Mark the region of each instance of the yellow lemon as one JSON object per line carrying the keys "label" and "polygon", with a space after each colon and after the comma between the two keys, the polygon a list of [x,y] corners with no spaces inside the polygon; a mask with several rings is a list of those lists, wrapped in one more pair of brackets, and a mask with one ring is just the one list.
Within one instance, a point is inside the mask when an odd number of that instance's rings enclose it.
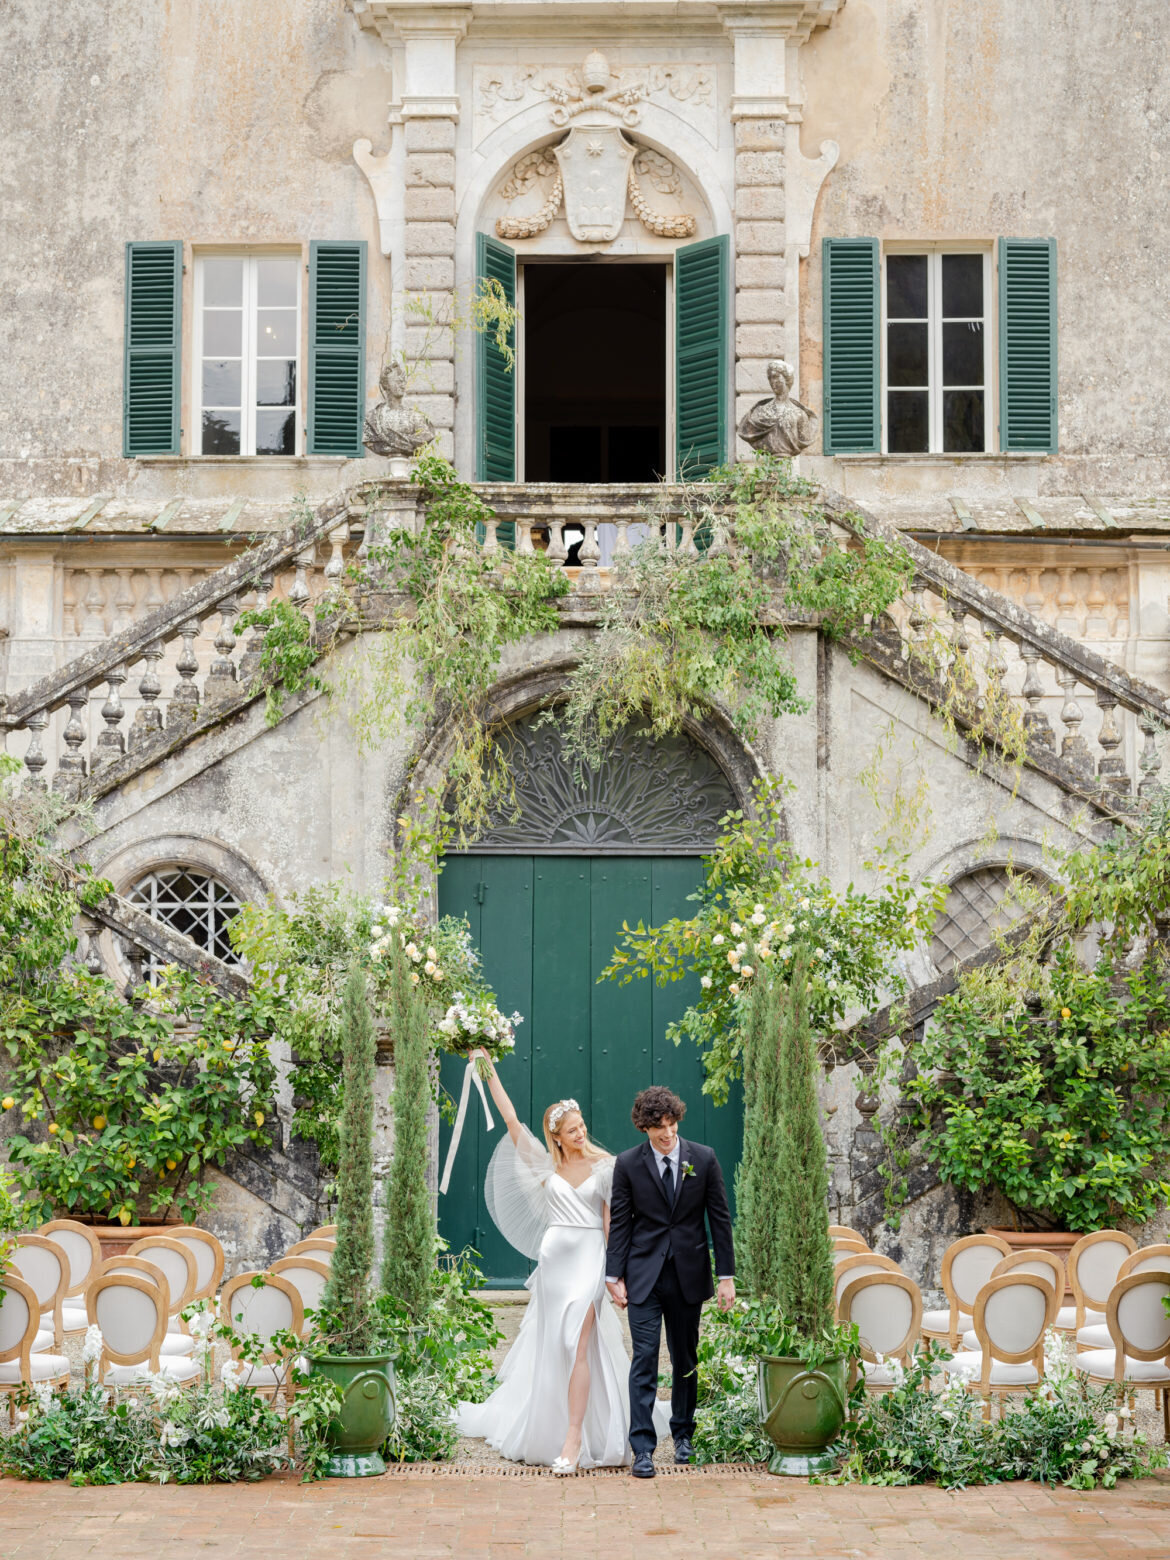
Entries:
{"label": "yellow lemon", "polygon": [[169,1158],[166,1162],[166,1169],[169,1171],[176,1169],[177,1161]]}
{"label": "yellow lemon", "polygon": [[59,1129],[57,1122],[49,1122],[48,1129],[49,1133],[53,1135],[57,1134]]}
{"label": "yellow lemon", "polygon": [[1062,1019],[1067,1019],[1071,1018],[1071,1010],[1064,1006],[1061,1010],[1061,1015]]}
{"label": "yellow lemon", "polygon": [[103,1197],[105,1200],[109,1200],[111,1196],[111,1193],[108,1189],[103,1192]]}
{"label": "yellow lemon", "polygon": [[156,1048],[153,1052],[153,1058],[155,1062],[160,1062],[162,1054],[161,1048]]}
{"label": "yellow lemon", "polygon": [[133,1169],[136,1164],[136,1158],[132,1155],[127,1161],[127,1169]]}
{"label": "yellow lemon", "polygon": [[100,1113],[93,1118],[92,1125],[95,1130],[100,1131],[107,1125],[107,1119],[105,1115]]}
{"label": "yellow lemon", "polygon": [[233,1041],[225,1040],[222,1043],[224,1049],[229,1052],[234,1051],[237,1043]]}
{"label": "yellow lemon", "polygon": [[129,1225],[131,1218],[130,1209],[124,1208],[119,1211],[118,1217],[120,1222],[123,1226]]}
{"label": "yellow lemon", "polygon": [[0,1101],[0,1105],[5,1110],[11,1109],[15,1104],[15,1100],[13,1096],[7,1095]]}
{"label": "yellow lemon", "polygon": [[257,1127],[262,1126],[265,1120],[264,1112],[258,1110],[254,1112],[254,1119]]}

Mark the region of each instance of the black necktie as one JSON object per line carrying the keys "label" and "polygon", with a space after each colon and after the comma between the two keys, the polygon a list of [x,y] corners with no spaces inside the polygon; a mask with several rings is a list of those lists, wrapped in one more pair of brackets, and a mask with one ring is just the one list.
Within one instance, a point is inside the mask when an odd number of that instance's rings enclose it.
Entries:
{"label": "black necktie", "polygon": [[663,1161],[662,1182],[667,1194],[668,1200],[673,1204],[673,1196],[674,1188],[672,1164],[670,1158],[666,1157]]}

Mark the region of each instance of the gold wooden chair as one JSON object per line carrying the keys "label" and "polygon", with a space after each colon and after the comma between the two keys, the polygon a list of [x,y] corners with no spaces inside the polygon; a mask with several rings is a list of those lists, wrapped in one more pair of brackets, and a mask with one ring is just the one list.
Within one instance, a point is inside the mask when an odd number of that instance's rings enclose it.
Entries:
{"label": "gold wooden chair", "polygon": [[1137,1249],[1137,1242],[1124,1231],[1107,1229],[1085,1235],[1070,1249],[1067,1260],[1068,1280],[1074,1296],[1074,1305],[1061,1307],[1054,1325],[1058,1331],[1076,1335],[1087,1325],[1101,1326],[1105,1323],[1109,1296],[1125,1259]]}
{"label": "gold wooden chair", "polygon": [[[247,1272],[236,1275],[224,1285],[220,1295],[219,1312],[221,1324],[229,1325],[238,1333],[259,1337],[264,1345],[264,1362],[258,1365],[243,1364],[239,1385],[275,1399],[283,1386],[286,1404],[291,1409],[295,1393],[291,1353],[268,1347],[274,1333],[286,1329],[300,1336],[304,1329],[303,1305],[297,1289],[287,1277],[268,1272]],[[239,1346],[232,1345],[233,1359],[240,1360]],[[264,1278],[263,1286],[253,1287],[253,1279]]]}
{"label": "gold wooden chair", "polygon": [[193,1353],[194,1339],[189,1334],[170,1331],[173,1308],[172,1291],[164,1268],[145,1258],[130,1254],[105,1259],[100,1270],[103,1275],[109,1273],[138,1274],[162,1289],[168,1313],[168,1330],[161,1343],[160,1354],[164,1356],[189,1356]]}
{"label": "gold wooden chair", "polygon": [[860,1254],[870,1251],[868,1245],[859,1238],[845,1237],[831,1237],[831,1247],[835,1258],[842,1254]]}
{"label": "gold wooden chair", "polygon": [[32,1234],[23,1234],[18,1237],[10,1259],[11,1267],[36,1293],[40,1307],[38,1329],[32,1347],[34,1354],[51,1350],[59,1354],[63,1344],[63,1296],[69,1284],[70,1264],[64,1249],[48,1238]]}
{"label": "gold wooden chair", "polygon": [[338,1228],[337,1224],[326,1224],[308,1232],[307,1238],[321,1238],[336,1239]]}
{"label": "gold wooden chair", "polygon": [[192,1384],[199,1376],[199,1366],[189,1357],[178,1355],[163,1356],[160,1349],[167,1330],[169,1298],[165,1289],[152,1279],[136,1272],[102,1274],[92,1280],[86,1294],[88,1319],[101,1330],[103,1346],[98,1368],[98,1379],[115,1394],[119,1389],[147,1384],[151,1375],[162,1374],[180,1385]]}
{"label": "gold wooden chair", "polygon": [[65,1251],[69,1267],[69,1282],[64,1294],[62,1308],[63,1330],[66,1335],[85,1332],[88,1324],[83,1293],[90,1279],[98,1270],[103,1259],[101,1245],[92,1227],[70,1219],[56,1219],[43,1224],[36,1233],[44,1238],[50,1239]]}
{"label": "gold wooden chair", "polygon": [[[1117,1281],[1136,1272],[1170,1271],[1170,1244],[1161,1243],[1137,1249],[1123,1260],[1117,1274]],[[1113,1339],[1106,1320],[1099,1323],[1088,1323],[1076,1331],[1076,1345],[1078,1350],[1089,1350],[1113,1347]]]}
{"label": "gold wooden chair", "polygon": [[196,1226],[182,1226],[171,1231],[171,1238],[188,1248],[194,1257],[196,1266],[196,1286],[189,1305],[192,1301],[213,1301],[222,1279],[225,1262],[224,1248],[215,1235]]}
{"label": "gold wooden chair", "polygon": [[1059,1295],[1048,1278],[1016,1269],[989,1280],[978,1290],[973,1309],[974,1330],[979,1346],[977,1350],[960,1350],[941,1365],[945,1376],[962,1380],[983,1399],[985,1420],[991,1418],[991,1400],[1012,1393],[1038,1386],[1044,1378],[1044,1336],[1058,1310]]}
{"label": "gold wooden chair", "polygon": [[41,1310],[40,1299],[35,1289],[10,1269],[0,1279],[0,1390],[8,1396],[10,1424],[15,1422],[15,1398],[22,1388],[40,1382],[50,1382],[55,1388],[69,1383],[70,1362],[65,1356],[47,1352],[33,1352],[33,1345],[38,1333]]}
{"label": "gold wooden chair", "polygon": [[194,1299],[198,1272],[194,1251],[188,1244],[167,1236],[149,1236],[135,1242],[134,1255],[159,1267],[166,1277],[169,1293],[167,1337],[164,1341],[163,1354],[191,1354],[193,1341],[179,1314]]}
{"label": "gold wooden chair", "polygon": [[268,1271],[290,1283],[296,1290],[301,1300],[303,1312],[319,1310],[324,1290],[330,1275],[329,1266],[309,1255],[297,1255],[280,1259],[272,1264]]}
{"label": "gold wooden chair", "polygon": [[[993,1269],[991,1277],[998,1277],[1009,1272],[1031,1273],[1043,1278],[1052,1285],[1058,1297],[1063,1295],[1066,1283],[1066,1272],[1062,1259],[1053,1253],[1037,1249],[1025,1249],[1002,1259]],[[960,1346],[965,1350],[978,1350],[980,1346],[975,1330],[972,1328],[964,1332]]]}
{"label": "gold wooden chair", "polygon": [[286,1257],[301,1255],[311,1256],[329,1267],[337,1242],[329,1238],[306,1238],[290,1246],[285,1253]]}
{"label": "gold wooden chair", "polygon": [[901,1270],[892,1259],[870,1252],[858,1253],[844,1253],[836,1264],[834,1276],[834,1302],[838,1309],[845,1290],[850,1283],[861,1277],[882,1273],[897,1273]]}
{"label": "gold wooden chair", "polygon": [[[867,1393],[893,1391],[897,1384],[896,1375],[887,1362],[895,1359],[905,1367],[919,1339],[923,1306],[919,1286],[901,1272],[878,1272],[852,1278],[841,1294],[838,1306],[841,1323],[855,1322],[858,1327],[862,1353],[860,1367]],[[852,1368],[850,1386],[856,1381],[858,1366],[855,1362]]]}
{"label": "gold wooden chair", "polygon": [[1170,1316],[1164,1303],[1170,1298],[1170,1266],[1166,1269],[1134,1272],[1116,1281],[1107,1304],[1106,1316],[1112,1347],[1077,1352],[1076,1369],[1094,1384],[1116,1383],[1119,1400],[1127,1396],[1132,1411],[1138,1390],[1152,1390],[1161,1400],[1165,1439],[1170,1442]]}
{"label": "gold wooden chair", "polygon": [[868,1242],[860,1232],[850,1227],[830,1224],[829,1229],[830,1239],[846,1239],[859,1241],[868,1249]]}
{"label": "gold wooden chair", "polygon": [[957,1349],[962,1333],[972,1328],[975,1298],[998,1262],[1011,1254],[1009,1245],[1000,1237],[988,1234],[975,1234],[956,1241],[947,1249],[942,1261],[940,1284],[948,1300],[947,1308],[925,1310],[922,1319],[923,1337],[943,1340],[952,1350]]}

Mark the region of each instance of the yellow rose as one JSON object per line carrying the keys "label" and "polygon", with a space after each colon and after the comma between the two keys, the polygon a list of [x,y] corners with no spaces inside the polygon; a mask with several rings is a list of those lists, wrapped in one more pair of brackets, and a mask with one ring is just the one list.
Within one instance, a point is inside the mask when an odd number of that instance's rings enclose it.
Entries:
{"label": "yellow rose", "polygon": [[100,1113],[94,1117],[92,1122],[93,1128],[97,1131],[103,1130],[107,1123],[107,1117]]}
{"label": "yellow rose", "polygon": [[0,1105],[5,1110],[11,1109],[15,1104],[15,1100],[13,1096],[7,1095],[0,1101]]}
{"label": "yellow rose", "polygon": [[264,1113],[258,1110],[254,1112],[254,1119],[257,1127],[263,1126],[265,1119]]}

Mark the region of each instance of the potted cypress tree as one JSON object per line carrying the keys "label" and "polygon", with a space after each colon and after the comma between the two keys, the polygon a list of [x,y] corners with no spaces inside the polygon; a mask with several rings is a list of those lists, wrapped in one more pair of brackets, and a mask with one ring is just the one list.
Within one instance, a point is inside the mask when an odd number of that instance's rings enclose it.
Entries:
{"label": "potted cypress tree", "polygon": [[411,969],[399,942],[391,940],[389,962],[389,1016],[394,1037],[394,1154],[388,1181],[381,1275],[382,1291],[400,1303],[416,1325],[421,1321],[433,1297],[436,1241],[436,1223],[430,1189],[427,1184],[427,1120],[431,1099],[429,1070],[431,1051],[427,1010],[410,978]]}
{"label": "potted cypress tree", "polygon": [[847,1362],[856,1349],[854,1330],[840,1327],[834,1320],[834,1274],[828,1226],[828,1174],[816,1089],[817,1062],[808,1009],[809,954],[799,950],[788,986],[761,974],[753,996],[744,1057],[744,1075],[751,1078],[740,1179],[739,1245],[752,1295],[748,1321],[758,1357],[761,1420],[775,1450],[769,1462],[770,1473],[806,1475],[833,1469],[838,1458],[829,1448],[839,1438],[847,1415]]}
{"label": "potted cypress tree", "polygon": [[313,1371],[332,1381],[342,1391],[339,1411],[327,1430],[332,1451],[326,1471],[331,1476],[358,1477],[386,1472],[380,1449],[395,1420],[395,1389],[391,1351],[379,1345],[371,1293],[371,1270],[374,1258],[372,1137],[375,1036],[364,969],[356,962],[350,965],[344,989],[340,1035],[343,1089],[338,1180],[337,1239],[329,1281],[323,1296],[318,1335],[309,1354]]}

